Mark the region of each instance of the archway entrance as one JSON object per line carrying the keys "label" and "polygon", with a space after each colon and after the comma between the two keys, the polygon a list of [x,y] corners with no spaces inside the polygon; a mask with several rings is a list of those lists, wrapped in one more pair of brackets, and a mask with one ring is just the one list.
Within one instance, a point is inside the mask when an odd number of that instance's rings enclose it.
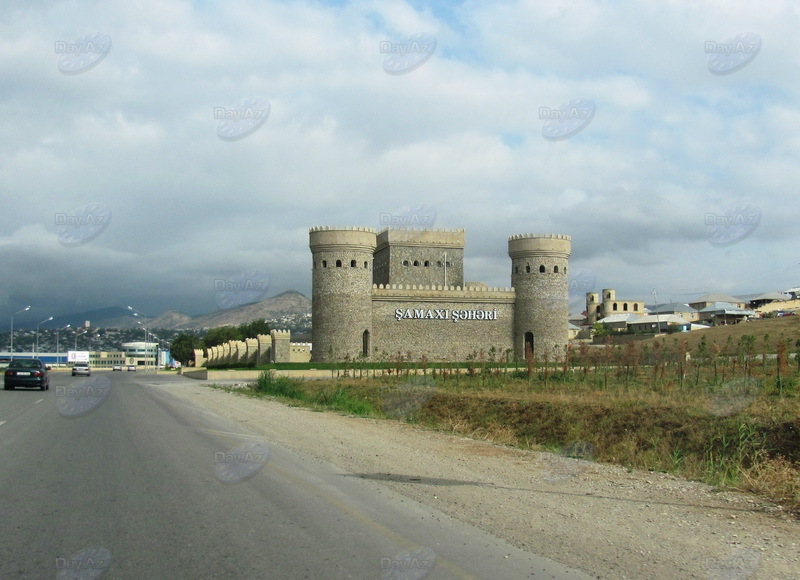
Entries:
{"label": "archway entrance", "polygon": [[370,347],[370,334],[368,330],[365,330],[362,335],[362,357],[369,357]]}
{"label": "archway entrance", "polygon": [[529,331],[525,333],[524,338],[524,354],[526,362],[530,362],[533,360],[534,352],[534,337],[533,333]]}

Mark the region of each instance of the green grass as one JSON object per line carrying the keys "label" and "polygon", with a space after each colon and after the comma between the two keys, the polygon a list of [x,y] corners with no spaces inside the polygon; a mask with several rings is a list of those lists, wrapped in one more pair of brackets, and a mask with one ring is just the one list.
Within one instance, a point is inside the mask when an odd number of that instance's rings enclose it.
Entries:
{"label": "green grass", "polygon": [[376,414],[376,409],[370,402],[353,394],[342,388],[338,388],[333,391],[319,391],[313,401],[316,405],[327,408],[356,415],[365,416],[372,416]]}
{"label": "green grass", "polygon": [[337,385],[331,388],[317,390],[307,389],[304,382],[286,377],[276,376],[274,371],[264,371],[250,389],[257,396],[272,396],[297,402],[301,402],[310,406],[335,410],[357,415],[370,416],[376,414],[376,410],[370,402],[363,398],[353,394],[351,390]]}
{"label": "green grass", "polygon": [[302,388],[300,383],[287,377],[276,376],[274,372],[268,371],[264,371],[259,377],[252,388],[255,393],[261,395],[267,395],[285,398],[300,401],[306,399],[306,395]]}

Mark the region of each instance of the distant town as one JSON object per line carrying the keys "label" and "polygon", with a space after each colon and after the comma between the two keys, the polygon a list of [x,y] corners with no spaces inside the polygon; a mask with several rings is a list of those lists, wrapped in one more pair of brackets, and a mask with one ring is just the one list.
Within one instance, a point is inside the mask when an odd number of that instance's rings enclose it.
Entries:
{"label": "distant town", "polygon": [[671,302],[647,305],[643,301],[616,296],[615,289],[603,289],[600,293],[586,292],[584,311],[570,315],[570,339],[586,339],[617,334],[648,334],[668,332],[683,332],[708,328],[712,326],[736,324],[755,318],[794,315],[800,310],[800,288],[794,288],[783,292],[773,292],[736,296],[720,293],[708,293],[686,303]]}
{"label": "distant town", "polygon": [[[145,340],[145,331],[141,328],[117,328],[95,327],[91,320],[90,325],[57,330],[44,328],[38,329],[14,329],[14,352],[45,352],[52,353],[70,350],[105,351],[115,351],[120,349],[122,344]],[[291,330],[293,336],[310,336],[311,328],[311,317],[310,313],[288,314],[266,320],[270,328],[275,328]],[[147,330],[148,341],[152,341],[155,334],[163,345],[171,344],[175,337],[181,334],[192,334],[201,338],[208,329],[196,328],[166,329],[155,327]],[[10,334],[7,330],[0,333],[0,343],[5,351],[10,350]]]}

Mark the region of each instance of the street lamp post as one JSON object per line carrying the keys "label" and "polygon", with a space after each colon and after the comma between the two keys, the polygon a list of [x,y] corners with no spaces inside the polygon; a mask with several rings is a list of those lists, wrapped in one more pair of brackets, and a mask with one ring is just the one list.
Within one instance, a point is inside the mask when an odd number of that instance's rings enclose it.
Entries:
{"label": "street lamp post", "polygon": [[80,329],[76,328],[75,330],[74,345],[74,350],[77,351],[77,339],[80,334],[84,334],[88,332],[88,331],[84,329]]}
{"label": "street lamp post", "polygon": [[143,318],[144,322],[136,322],[142,325],[144,333],[144,344],[145,372],[147,372],[149,359],[147,351],[147,337],[148,333],[147,328],[147,316],[140,311],[128,305],[127,307],[133,314],[133,316]]}
{"label": "street lamp post", "polygon": [[35,348],[34,352],[38,354],[39,350],[39,326],[44,323],[53,320],[53,316],[50,316],[50,317],[38,323],[37,324],[36,331]]}
{"label": "street lamp post", "polygon": [[[149,362],[147,350],[147,340],[148,332],[145,325],[141,321],[137,320],[136,323],[139,324],[143,331],[143,355],[145,364],[144,365],[144,371],[147,372],[148,368],[148,362]],[[136,316],[136,314],[133,315]]]}
{"label": "street lamp post", "polygon": [[59,334],[61,330],[66,330],[64,329],[70,328],[71,324],[67,324],[66,326],[62,328],[56,329],[57,341],[57,349],[56,347],[57,358],[56,363],[58,367],[60,364],[60,353]]}
{"label": "street lamp post", "polygon": [[[158,370],[158,337],[151,332],[150,335],[154,340],[155,348],[155,354],[154,373],[157,374]],[[146,347],[147,349],[147,345],[146,343]]]}
{"label": "street lamp post", "polygon": [[17,312],[12,313],[11,317],[10,340],[10,350],[12,358],[13,358],[14,347],[13,343],[14,335],[14,317],[15,315],[29,310],[31,307],[30,305]]}
{"label": "street lamp post", "polygon": [[155,349],[155,356],[154,371],[156,375],[158,371],[160,364],[160,343],[165,341],[156,335],[151,333],[151,335],[154,339]]}

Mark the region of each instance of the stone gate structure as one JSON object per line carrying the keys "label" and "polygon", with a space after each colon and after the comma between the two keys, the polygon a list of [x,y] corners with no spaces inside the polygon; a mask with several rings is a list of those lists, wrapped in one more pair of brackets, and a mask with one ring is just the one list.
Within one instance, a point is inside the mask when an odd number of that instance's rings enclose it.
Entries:
{"label": "stone gate structure", "polygon": [[482,283],[464,282],[465,230],[386,229],[378,233],[372,228],[323,226],[310,229],[310,247],[312,254],[312,361],[334,362],[350,359],[374,360],[399,353],[418,359],[424,356],[431,360],[465,360],[475,352],[488,353],[493,346],[499,360],[509,352],[512,358],[523,359],[527,356],[561,358],[568,341],[568,271],[571,243],[569,235],[527,234],[511,236],[508,240],[508,254],[511,260],[511,288],[491,288]]}

